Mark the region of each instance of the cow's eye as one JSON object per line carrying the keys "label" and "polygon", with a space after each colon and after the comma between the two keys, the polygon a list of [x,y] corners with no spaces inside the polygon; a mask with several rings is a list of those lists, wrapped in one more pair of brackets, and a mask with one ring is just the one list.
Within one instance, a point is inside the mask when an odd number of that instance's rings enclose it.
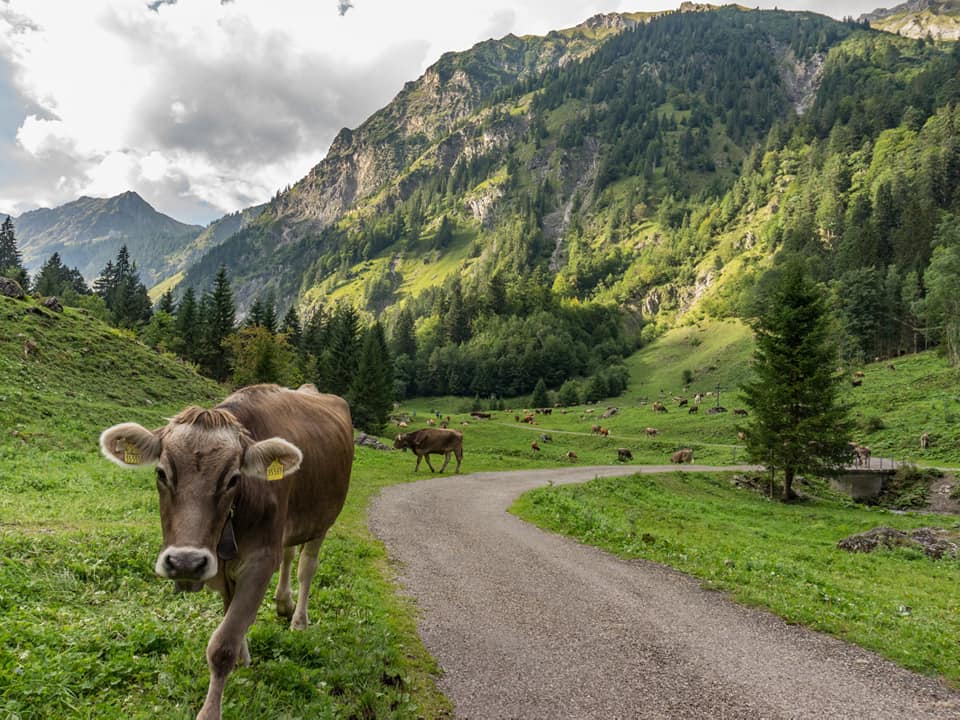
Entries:
{"label": "cow's eye", "polygon": [[237,472],[231,475],[226,484],[226,489],[229,490],[237,486],[240,479],[240,474],[241,473]]}
{"label": "cow's eye", "polygon": [[157,480],[158,484],[165,486],[169,486],[169,481],[166,474],[164,470],[158,467],[156,471]]}

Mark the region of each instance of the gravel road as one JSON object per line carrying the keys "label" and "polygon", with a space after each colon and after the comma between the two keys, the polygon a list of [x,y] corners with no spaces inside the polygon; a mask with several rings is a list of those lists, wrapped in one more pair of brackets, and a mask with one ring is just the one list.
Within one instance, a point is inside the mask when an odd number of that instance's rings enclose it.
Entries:
{"label": "gravel road", "polygon": [[[552,481],[558,484],[631,473],[676,470],[676,466],[654,467],[625,466],[447,476],[386,488],[371,506],[370,528],[386,544],[403,588],[419,604],[419,634],[444,671],[439,685],[454,703],[458,719],[658,718],[881,719],[960,718],[960,695],[940,682],[904,670],[871,653],[819,633],[789,625],[769,613],[738,606],[719,593],[702,589],[696,580],[665,567],[644,561],[625,561],[526,524],[505,511],[520,493]],[[714,470],[689,465],[686,470]]]}

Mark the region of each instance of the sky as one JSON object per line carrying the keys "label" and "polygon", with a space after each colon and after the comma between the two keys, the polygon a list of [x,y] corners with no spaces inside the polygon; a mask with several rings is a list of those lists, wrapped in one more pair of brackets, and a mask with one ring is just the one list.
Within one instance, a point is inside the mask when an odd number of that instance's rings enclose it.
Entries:
{"label": "sky", "polygon": [[[679,6],[675,0],[257,0],[0,0],[0,213],[18,214],[39,207],[54,207],[82,196],[107,197],[134,189],[158,210],[185,222],[203,224],[231,212],[268,200],[277,190],[297,181],[321,160],[341,127],[355,127],[396,95],[406,81],[415,79],[445,52],[464,50],[483,40],[508,34],[538,34],[575,25],[600,12],[663,10]],[[812,10],[840,18],[874,10],[878,0],[792,0],[759,6]]]}

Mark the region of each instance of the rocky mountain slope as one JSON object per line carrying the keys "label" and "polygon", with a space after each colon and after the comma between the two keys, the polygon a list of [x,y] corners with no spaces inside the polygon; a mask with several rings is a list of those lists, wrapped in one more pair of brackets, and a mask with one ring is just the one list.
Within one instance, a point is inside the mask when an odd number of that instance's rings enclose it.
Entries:
{"label": "rocky mountain slope", "polygon": [[123,244],[127,245],[144,281],[149,285],[170,272],[172,256],[203,231],[201,226],[184,224],[157,211],[135,192],[129,191],[117,196],[105,199],[84,197],[56,208],[29,211],[14,219],[17,238],[27,269],[34,273],[54,252],[58,252],[66,265],[78,267],[88,281],[92,281]]}
{"label": "rocky mountain slope", "polygon": [[860,16],[859,20],[867,22],[874,28],[907,37],[923,39],[929,36],[936,40],[960,40],[960,3],[955,0],[909,0],[890,9],[880,9]]}

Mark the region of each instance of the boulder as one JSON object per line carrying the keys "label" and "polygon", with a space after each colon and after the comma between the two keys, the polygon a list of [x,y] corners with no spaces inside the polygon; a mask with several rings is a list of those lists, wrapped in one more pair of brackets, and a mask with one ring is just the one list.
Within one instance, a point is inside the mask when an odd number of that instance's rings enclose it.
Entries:
{"label": "boulder", "polygon": [[380,442],[378,438],[366,434],[362,432],[358,432],[357,436],[355,439],[355,444],[359,446],[365,446],[374,448],[378,450],[391,450],[394,449]]}
{"label": "boulder", "polygon": [[9,278],[4,277],[0,277],[0,295],[13,298],[19,300],[23,300],[25,297],[25,292],[18,282]]}
{"label": "boulder", "polygon": [[52,296],[50,297],[46,297],[40,300],[40,304],[49,309],[55,312],[62,313],[64,308],[56,296]]}
{"label": "boulder", "polygon": [[840,540],[837,544],[838,549],[850,552],[872,552],[881,546],[888,549],[899,547],[915,547],[934,559],[958,557],[958,542],[960,538],[944,529],[928,527],[919,528],[908,533],[888,527],[877,527],[863,533],[856,534]]}

